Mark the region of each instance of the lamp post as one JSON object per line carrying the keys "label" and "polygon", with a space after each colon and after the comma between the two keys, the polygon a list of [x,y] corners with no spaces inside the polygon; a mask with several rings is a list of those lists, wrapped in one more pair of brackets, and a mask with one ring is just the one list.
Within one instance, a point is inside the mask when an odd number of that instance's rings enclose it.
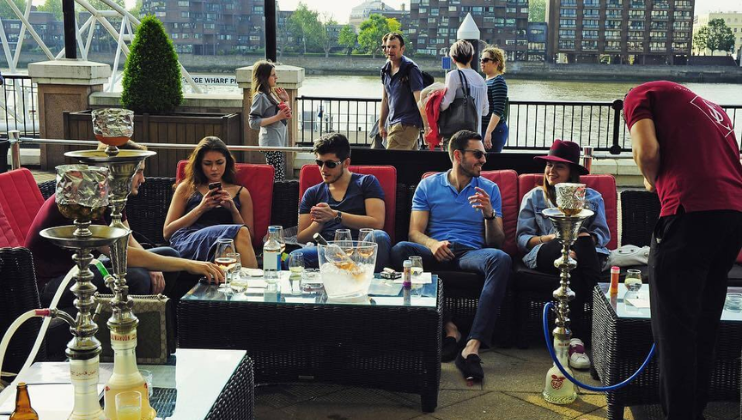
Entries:
{"label": "lamp post", "polygon": [[68,59],[77,59],[76,46],[75,22],[74,9],[74,0],[62,0],[63,21],[65,50],[65,57]]}

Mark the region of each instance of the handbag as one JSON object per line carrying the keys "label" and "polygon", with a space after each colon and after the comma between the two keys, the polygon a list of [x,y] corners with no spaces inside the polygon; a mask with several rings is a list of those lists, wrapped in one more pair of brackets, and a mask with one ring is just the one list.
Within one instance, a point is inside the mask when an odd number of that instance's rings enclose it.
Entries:
{"label": "handbag", "polygon": [[610,252],[606,265],[608,267],[614,266],[623,267],[629,267],[647,265],[650,250],[650,246],[639,247],[632,245],[624,245],[619,248]]}
{"label": "handbag", "polygon": [[[134,314],[139,320],[137,331],[137,345],[136,349],[137,363],[142,364],[165,364],[170,354],[174,353],[176,345],[175,334],[174,315],[170,299],[166,295],[159,294],[157,295],[130,295],[134,303],[132,310]],[[99,329],[96,335],[102,345],[101,362],[113,362],[113,355],[110,339],[110,331],[106,323],[111,316],[111,302],[113,298],[113,294],[97,294],[96,301],[98,303],[95,320]]]}
{"label": "handbag", "polygon": [[446,110],[441,112],[438,120],[439,132],[443,138],[449,138],[458,131],[465,130],[476,131],[479,121],[479,117],[474,99],[471,95],[468,81],[461,70],[456,70],[462,83],[462,87],[457,88],[455,99]]}

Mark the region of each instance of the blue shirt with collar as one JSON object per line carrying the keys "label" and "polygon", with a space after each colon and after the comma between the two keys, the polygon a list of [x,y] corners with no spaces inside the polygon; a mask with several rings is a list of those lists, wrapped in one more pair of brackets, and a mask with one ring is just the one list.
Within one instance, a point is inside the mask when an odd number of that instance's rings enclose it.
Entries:
{"label": "blue shirt with collar", "polygon": [[387,96],[387,100],[389,111],[387,122],[390,126],[399,124],[422,127],[422,119],[413,92],[420,91],[424,88],[423,84],[422,73],[416,64],[411,60],[402,55],[401,60],[400,67],[396,74],[391,75],[391,63],[389,60],[382,68],[381,73],[381,77]]}
{"label": "blue shirt with collar", "polygon": [[448,180],[450,170],[423,179],[418,186],[413,197],[412,211],[427,211],[429,216],[426,234],[433,239],[440,241],[444,240],[477,249],[483,248],[485,244],[485,236],[484,216],[481,211],[472,207],[467,198],[476,194],[475,188],[479,187],[489,194],[492,206],[498,218],[502,216],[501,210],[502,206],[499,188],[494,182],[482,177],[473,177],[470,183],[459,192]]}

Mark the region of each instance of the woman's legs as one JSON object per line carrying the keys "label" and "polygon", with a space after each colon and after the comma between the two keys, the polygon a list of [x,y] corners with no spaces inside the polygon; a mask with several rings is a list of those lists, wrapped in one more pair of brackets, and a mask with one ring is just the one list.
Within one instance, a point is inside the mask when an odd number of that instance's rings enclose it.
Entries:
{"label": "woman's legs", "polygon": [[239,231],[235,239],[235,245],[236,249],[240,254],[242,266],[248,268],[257,268],[257,261],[251,241],[251,236],[249,231],[246,226],[242,226]]}
{"label": "woman's legs", "polygon": [[274,151],[264,152],[266,159],[266,163],[274,167],[274,181],[281,181],[285,180],[284,157],[283,152]]}

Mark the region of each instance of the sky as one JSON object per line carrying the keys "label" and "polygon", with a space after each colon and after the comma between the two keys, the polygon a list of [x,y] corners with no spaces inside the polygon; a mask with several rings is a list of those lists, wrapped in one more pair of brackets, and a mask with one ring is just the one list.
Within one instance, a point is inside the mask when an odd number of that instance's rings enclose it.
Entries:
{"label": "sky", "polygon": [[[364,0],[277,0],[281,10],[295,10],[300,1],[304,3],[311,9],[319,11],[322,14],[326,13],[332,15],[337,22],[342,23],[347,23],[352,8],[362,3]],[[742,0],[695,0],[695,15],[718,11],[733,11],[742,12]],[[405,3],[407,9],[409,9],[409,0],[385,0],[386,4],[396,9],[400,9],[402,3]],[[135,0],[125,0],[128,9],[135,5]],[[33,4],[43,4],[45,0],[33,0]]]}

